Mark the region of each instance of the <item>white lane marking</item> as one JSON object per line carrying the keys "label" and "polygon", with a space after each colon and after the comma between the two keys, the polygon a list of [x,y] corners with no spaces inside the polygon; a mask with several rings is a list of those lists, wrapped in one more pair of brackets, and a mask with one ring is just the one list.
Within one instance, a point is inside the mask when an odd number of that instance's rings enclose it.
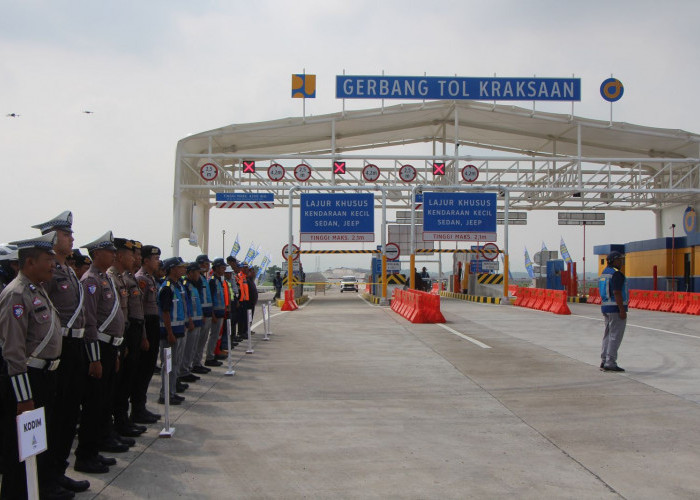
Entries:
{"label": "white lane marking", "polygon": [[468,341],[473,343],[478,346],[485,349],[490,349],[491,347],[475,339],[461,333],[444,324],[436,323],[436,325]]}
{"label": "white lane marking", "polygon": [[[700,339],[700,336],[681,333],[679,332],[674,332],[655,328],[643,326],[641,325],[627,324],[628,327],[631,327],[644,329],[674,335],[693,338],[696,339]],[[585,316],[583,315],[572,315],[572,316],[584,318],[602,322],[604,321],[604,319]]]}

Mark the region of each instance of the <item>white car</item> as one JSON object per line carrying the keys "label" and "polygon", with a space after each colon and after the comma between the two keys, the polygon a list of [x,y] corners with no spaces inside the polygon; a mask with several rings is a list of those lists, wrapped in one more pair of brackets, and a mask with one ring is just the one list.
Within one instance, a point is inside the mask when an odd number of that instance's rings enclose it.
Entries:
{"label": "white car", "polygon": [[340,289],[341,293],[344,291],[351,291],[358,292],[358,284],[357,280],[355,276],[343,276],[341,279],[341,284]]}

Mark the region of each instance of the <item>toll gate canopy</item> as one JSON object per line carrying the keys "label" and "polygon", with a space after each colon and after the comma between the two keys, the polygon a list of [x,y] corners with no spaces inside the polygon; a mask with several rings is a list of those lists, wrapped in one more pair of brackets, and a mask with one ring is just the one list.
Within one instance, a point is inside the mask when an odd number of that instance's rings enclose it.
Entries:
{"label": "toll gate canopy", "polygon": [[[411,190],[417,183],[427,192],[431,186],[468,185],[475,190],[508,191],[509,210],[654,210],[658,213],[666,209],[700,202],[700,135],[680,130],[654,128],[619,122],[611,122],[476,101],[432,101],[306,117],[296,117],[256,123],[235,124],[192,135],[178,141],[176,153],[172,245],[177,256],[182,238],[186,238],[208,252],[209,212],[216,204],[216,193],[233,192],[242,193],[275,192],[274,207],[287,207],[290,187],[301,186],[291,200],[295,205],[304,186],[344,186],[375,191],[377,186],[391,186],[387,208],[404,209],[411,207]],[[469,164],[479,170],[478,178],[470,183],[462,177],[462,170]],[[401,172],[407,164],[415,169],[415,178],[409,181]],[[379,176],[362,175],[366,165],[378,166]],[[393,154],[397,146],[409,146],[416,154]],[[444,163],[444,175],[433,175],[433,163]]]}

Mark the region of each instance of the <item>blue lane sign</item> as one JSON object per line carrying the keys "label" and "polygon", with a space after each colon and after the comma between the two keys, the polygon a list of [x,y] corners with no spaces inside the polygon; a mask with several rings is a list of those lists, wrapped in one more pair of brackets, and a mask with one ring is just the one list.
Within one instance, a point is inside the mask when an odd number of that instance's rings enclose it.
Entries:
{"label": "blue lane sign", "polygon": [[395,76],[372,76],[336,75],[336,98],[349,99],[422,99],[528,101],[581,101],[581,82],[579,78],[534,78],[456,77]]}
{"label": "blue lane sign", "polygon": [[274,193],[241,193],[225,192],[223,193],[216,193],[216,202],[274,202]]}
{"label": "blue lane sign", "polygon": [[374,195],[370,193],[359,193],[355,194],[301,194],[300,201],[300,242],[371,242],[375,241],[374,230]]}
{"label": "blue lane sign", "polygon": [[459,193],[425,192],[423,208],[423,241],[496,241],[497,207],[497,198],[496,193]]}

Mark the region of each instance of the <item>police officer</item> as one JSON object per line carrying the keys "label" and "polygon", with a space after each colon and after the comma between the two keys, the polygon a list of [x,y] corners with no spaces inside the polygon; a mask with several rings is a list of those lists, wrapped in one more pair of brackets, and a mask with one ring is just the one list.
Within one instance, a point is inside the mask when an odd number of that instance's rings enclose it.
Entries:
{"label": "police officer", "polygon": [[605,322],[605,327],[602,345],[600,369],[604,371],[623,372],[626,371],[617,364],[617,354],[623,338],[626,324],[629,295],[627,279],[621,270],[624,263],[624,257],[622,253],[613,250],[607,257],[607,267],[603,270],[599,279],[599,287],[601,298],[601,309]]}
{"label": "police officer", "polygon": [[[86,256],[81,253],[79,249],[75,249],[73,252],[73,258],[72,260],[73,268],[79,280],[84,273],[88,270],[92,263],[92,261],[89,256]],[[71,262],[67,261],[70,266]]]}
{"label": "police officer", "polygon": [[[158,305],[160,317],[161,374],[163,382],[161,388],[159,403],[164,405],[166,396],[169,396],[171,405],[179,405],[185,398],[176,394],[177,382],[177,375],[182,362],[182,357],[184,352],[187,317],[185,292],[180,282],[180,278],[185,272],[185,262],[179,257],[173,257],[163,261],[163,267],[167,276],[158,293]],[[171,348],[171,373],[166,373],[167,365],[164,350],[169,347]],[[167,375],[169,382],[169,394],[165,395],[165,379]]]}
{"label": "police officer", "polygon": [[[37,238],[14,242],[18,246],[19,274],[0,294],[0,342],[3,346],[4,372],[0,377],[0,397],[4,403],[1,423],[4,465],[0,497],[6,499],[21,499],[27,497],[25,465],[19,461],[16,428],[16,415],[44,406],[47,425],[52,425],[55,396],[55,371],[59,364],[61,351],[61,325],[59,315],[40,283],[50,281],[54,270],[54,254],[53,247],[56,240],[54,231]],[[48,452],[37,455],[37,463],[41,498],[54,499],[74,498],[74,493],[59,486],[55,481]]]}
{"label": "police officer", "polygon": [[211,326],[208,337],[206,349],[206,357],[205,366],[220,366],[224,363],[215,359],[215,350],[226,313],[226,309],[223,282],[223,276],[226,266],[226,264],[222,258],[218,258],[213,261],[212,266],[213,275],[209,280],[209,286],[212,297],[212,305],[213,313]]}
{"label": "police officer", "polygon": [[136,437],[146,431],[146,427],[136,426],[130,421],[128,416],[129,398],[131,394],[135,378],[134,377],[143,336],[144,326],[143,304],[140,287],[131,273],[133,266],[136,245],[134,241],[123,238],[115,238],[115,244],[117,251],[115,262],[108,272],[117,287],[120,295],[120,303],[125,318],[127,318],[124,335],[125,342],[119,348],[119,368],[116,378],[113,410],[115,431],[123,437]]}
{"label": "police officer", "polygon": [[125,452],[129,448],[112,434],[113,429],[111,412],[113,392],[117,363],[118,348],[123,341],[125,319],[120,306],[119,293],[107,271],[115,261],[116,251],[111,230],[85,246],[94,262],[81,279],[84,290],[85,332],[89,362],[88,375],[79,426],[78,445],[75,451],[76,461],[74,468],[79,471],[97,473],[104,473],[110,471],[99,457],[99,451]]}
{"label": "police officer", "polygon": [[250,295],[248,281],[248,266],[244,263],[240,263],[240,269],[236,277],[240,295],[239,298],[239,309],[237,331],[238,329],[238,340],[244,340],[248,338],[249,334],[248,316],[247,311],[251,309],[250,302]]}
{"label": "police officer", "polygon": [[54,248],[56,262],[52,278],[44,283],[44,288],[58,312],[62,336],[62,348],[59,367],[56,371],[57,386],[56,393],[57,403],[47,436],[49,441],[48,447],[58,484],[71,491],[78,492],[87,490],[91,484],[87,481],[75,481],[65,475],[67,465],[73,441],[75,437],[87,371],[87,357],[83,338],[85,320],[83,308],[84,293],[78,277],[66,263],[69,256],[73,256],[72,248],[73,244],[72,214],[69,210],[46,222],[32,227],[40,229],[43,235],[55,230],[57,236]]}
{"label": "police officer", "polygon": [[141,250],[142,260],[141,268],[136,272],[135,276],[142,293],[144,313],[144,325],[145,329],[142,335],[140,347],[141,351],[131,396],[131,417],[134,423],[155,423],[160,419],[160,415],[151,411],[146,408],[147,394],[148,387],[152,378],[157,361],[160,338],[159,315],[157,303],[158,286],[155,279],[155,274],[159,268],[161,251],[158,247],[150,245],[144,245]]}
{"label": "police officer", "polygon": [[274,277],[273,281],[273,285],[275,289],[275,294],[273,298],[273,300],[275,300],[280,299],[281,295],[282,285],[283,287],[283,281],[279,271],[276,271],[275,277]]}

